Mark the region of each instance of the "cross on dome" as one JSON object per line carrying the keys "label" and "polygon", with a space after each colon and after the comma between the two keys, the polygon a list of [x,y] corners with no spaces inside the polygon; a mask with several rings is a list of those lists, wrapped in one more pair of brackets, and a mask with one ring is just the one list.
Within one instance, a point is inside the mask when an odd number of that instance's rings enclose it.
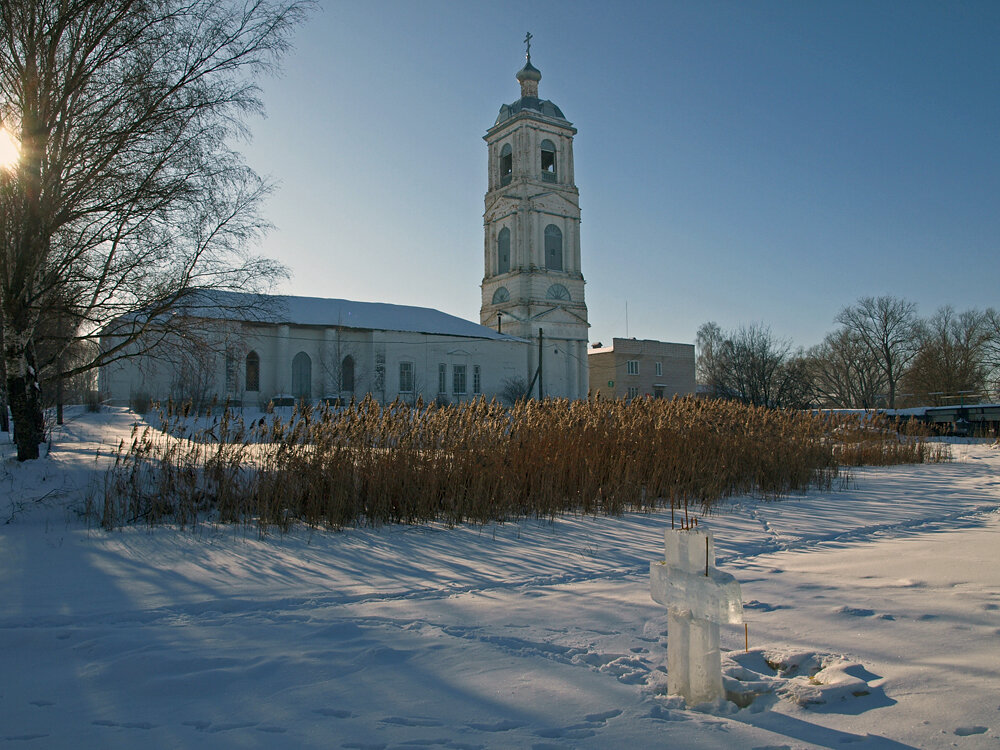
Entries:
{"label": "cross on dome", "polygon": [[532,65],[530,57],[530,44],[533,36],[529,31],[525,37],[524,42],[526,45],[526,63],[522,69],[518,72],[516,77],[521,86],[522,97],[538,98],[538,83],[541,79],[541,74],[539,70]]}

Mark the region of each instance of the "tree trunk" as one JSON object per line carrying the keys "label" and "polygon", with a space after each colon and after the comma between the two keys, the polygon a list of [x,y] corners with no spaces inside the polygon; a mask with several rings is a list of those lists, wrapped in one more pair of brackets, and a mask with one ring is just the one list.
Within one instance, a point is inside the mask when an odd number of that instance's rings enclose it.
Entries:
{"label": "tree trunk", "polygon": [[29,347],[8,346],[6,353],[8,378],[7,382],[8,396],[14,424],[14,436],[17,447],[17,460],[22,461],[39,458],[39,448],[44,439],[44,415],[42,407],[40,386],[33,355]]}

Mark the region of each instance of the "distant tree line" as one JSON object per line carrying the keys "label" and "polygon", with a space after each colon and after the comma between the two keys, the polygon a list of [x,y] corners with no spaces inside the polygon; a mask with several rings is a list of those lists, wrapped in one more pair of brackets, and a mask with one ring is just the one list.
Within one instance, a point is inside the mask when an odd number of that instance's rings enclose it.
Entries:
{"label": "distant tree line", "polygon": [[841,310],[834,320],[837,327],[810,349],[794,348],[792,342],[775,336],[767,325],[756,323],[726,331],[713,321],[699,327],[696,339],[698,381],[711,396],[771,407],[886,408],[1000,400],[1000,314],[995,309],[958,311],[947,305],[927,318],[919,317],[915,303],[892,296],[863,297]]}

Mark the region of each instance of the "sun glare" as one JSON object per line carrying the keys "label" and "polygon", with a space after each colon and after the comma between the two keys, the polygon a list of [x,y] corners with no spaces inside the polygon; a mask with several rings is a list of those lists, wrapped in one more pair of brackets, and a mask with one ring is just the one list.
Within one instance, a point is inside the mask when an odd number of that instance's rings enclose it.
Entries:
{"label": "sun glare", "polygon": [[0,169],[8,169],[15,166],[19,158],[19,151],[18,144],[5,128],[0,128]]}

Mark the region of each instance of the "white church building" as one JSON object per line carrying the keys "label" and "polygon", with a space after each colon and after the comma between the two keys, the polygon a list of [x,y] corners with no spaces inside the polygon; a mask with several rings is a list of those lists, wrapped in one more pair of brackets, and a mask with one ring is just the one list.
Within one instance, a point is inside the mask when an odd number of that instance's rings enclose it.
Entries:
{"label": "white church building", "polygon": [[[130,357],[104,367],[100,373],[100,390],[112,403],[125,404],[141,397],[228,401],[249,405],[358,398],[370,393],[383,404],[397,399],[453,402],[500,395],[519,385],[545,397],[586,398],[588,390],[587,340],[589,328],[581,268],[579,200],[573,170],[573,137],[577,131],[553,102],[537,98],[541,73],[531,64],[529,42],[527,62],[517,74],[522,97],[501,107],[495,123],[486,133],[489,177],[485,203],[485,263],[479,324],[428,308],[344,300],[212,291],[200,292],[194,305],[179,310],[200,333],[201,346],[160,345],[148,355]],[[101,346],[115,346],[115,336],[105,335]]]}

